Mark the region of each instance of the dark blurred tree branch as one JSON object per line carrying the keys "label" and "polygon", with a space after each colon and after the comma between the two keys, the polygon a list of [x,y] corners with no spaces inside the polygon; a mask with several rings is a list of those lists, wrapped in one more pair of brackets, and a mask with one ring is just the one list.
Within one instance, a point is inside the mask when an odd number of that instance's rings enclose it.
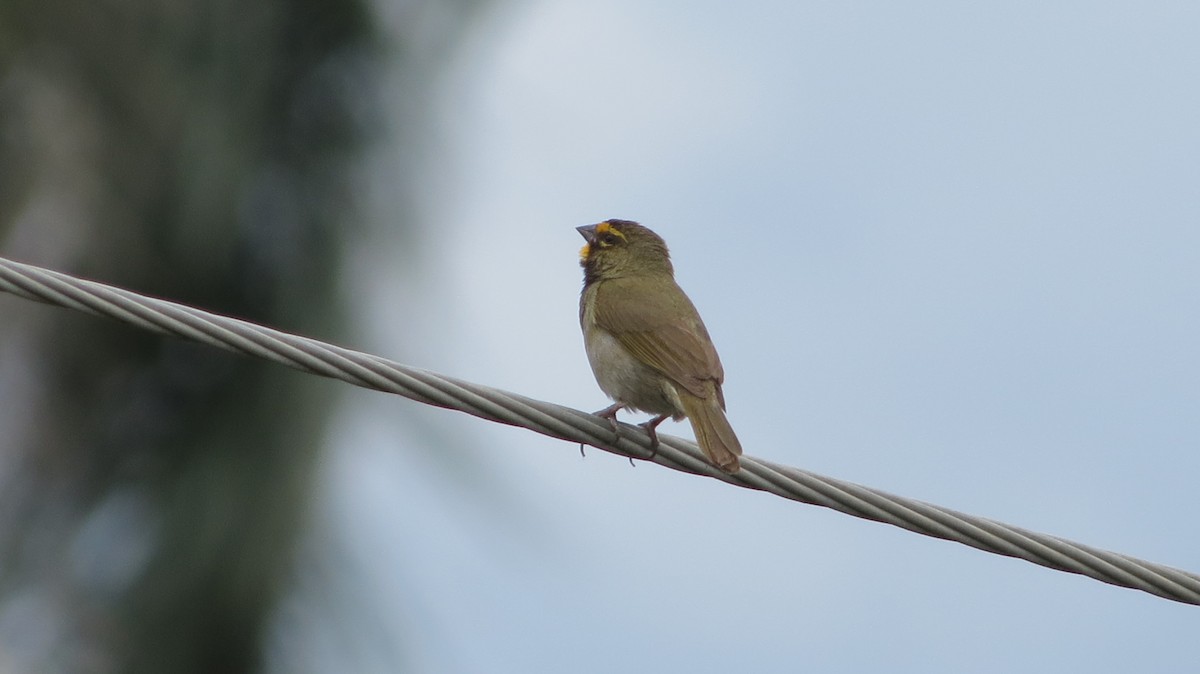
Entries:
{"label": "dark blurred tree branch", "polygon": [[[0,247],[6,254],[299,332],[335,337],[341,314],[337,280],[345,237],[356,228],[355,175],[359,153],[375,126],[383,42],[370,5],[363,1],[283,0],[190,2],[11,0],[0,5]],[[128,672],[248,672],[258,669],[265,623],[285,590],[304,519],[332,389],[263,363],[156,337],[88,317],[9,303],[0,304],[0,588],[0,666],[7,664],[43,671]],[[399,212],[394,227],[415,226]],[[403,47],[386,58],[406,58]]]}

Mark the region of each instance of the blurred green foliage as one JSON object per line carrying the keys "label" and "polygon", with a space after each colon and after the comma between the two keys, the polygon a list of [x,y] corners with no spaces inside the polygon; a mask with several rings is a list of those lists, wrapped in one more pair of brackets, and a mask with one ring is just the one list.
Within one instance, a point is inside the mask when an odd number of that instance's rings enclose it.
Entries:
{"label": "blurred green foliage", "polygon": [[[346,241],[360,233],[355,177],[363,150],[378,130],[382,68],[430,71],[437,63],[421,62],[380,30],[374,7],[360,0],[146,1],[9,0],[0,4],[0,254],[295,331],[336,339],[342,316],[338,282]],[[285,595],[309,504],[314,470],[334,388],[275,366],[156,336],[117,324],[7,299],[0,306],[0,612],[0,671],[127,672],[247,672],[259,670],[271,613]],[[441,38],[447,42],[466,15],[452,13]],[[417,226],[400,212],[389,226],[403,229]],[[412,12],[437,2],[399,2]]]}

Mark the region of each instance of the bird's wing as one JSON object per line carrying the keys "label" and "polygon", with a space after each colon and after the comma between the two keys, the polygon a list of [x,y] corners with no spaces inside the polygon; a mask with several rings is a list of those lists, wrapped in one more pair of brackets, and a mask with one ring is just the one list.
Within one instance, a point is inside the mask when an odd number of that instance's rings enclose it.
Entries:
{"label": "bird's wing", "polygon": [[614,335],[623,346],[642,362],[654,368],[699,397],[711,396],[710,382],[715,382],[718,397],[723,379],[723,368],[705,327],[693,305],[671,277],[652,280],[643,277],[639,279],[614,279],[603,282],[597,290],[595,317],[598,326]]}

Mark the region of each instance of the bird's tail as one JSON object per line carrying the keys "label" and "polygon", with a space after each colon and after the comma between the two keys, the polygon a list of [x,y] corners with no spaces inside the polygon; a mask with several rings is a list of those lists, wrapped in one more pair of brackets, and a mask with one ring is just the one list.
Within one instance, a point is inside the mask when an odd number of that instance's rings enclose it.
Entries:
{"label": "bird's tail", "polygon": [[680,398],[687,416],[690,421],[699,446],[711,462],[725,472],[734,473],[740,469],[738,457],[742,454],[741,444],[729,423],[716,395],[702,398],[680,390]]}

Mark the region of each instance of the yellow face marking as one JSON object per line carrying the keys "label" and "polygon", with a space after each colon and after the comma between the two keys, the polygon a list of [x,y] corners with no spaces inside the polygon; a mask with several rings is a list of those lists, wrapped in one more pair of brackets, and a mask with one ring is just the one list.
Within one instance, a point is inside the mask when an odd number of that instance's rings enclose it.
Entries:
{"label": "yellow face marking", "polygon": [[607,248],[613,245],[614,241],[614,237],[618,238],[627,243],[627,237],[621,230],[612,225],[610,221],[604,221],[595,226],[595,241],[598,246],[602,248]]}
{"label": "yellow face marking", "polygon": [[627,240],[626,236],[618,229],[613,226],[610,222],[606,221],[597,225],[595,230],[597,235],[606,234],[611,234],[617,236],[623,240]]}
{"label": "yellow face marking", "polygon": [[579,253],[581,260],[586,260],[590,253],[590,244],[586,244],[581,248]]}

